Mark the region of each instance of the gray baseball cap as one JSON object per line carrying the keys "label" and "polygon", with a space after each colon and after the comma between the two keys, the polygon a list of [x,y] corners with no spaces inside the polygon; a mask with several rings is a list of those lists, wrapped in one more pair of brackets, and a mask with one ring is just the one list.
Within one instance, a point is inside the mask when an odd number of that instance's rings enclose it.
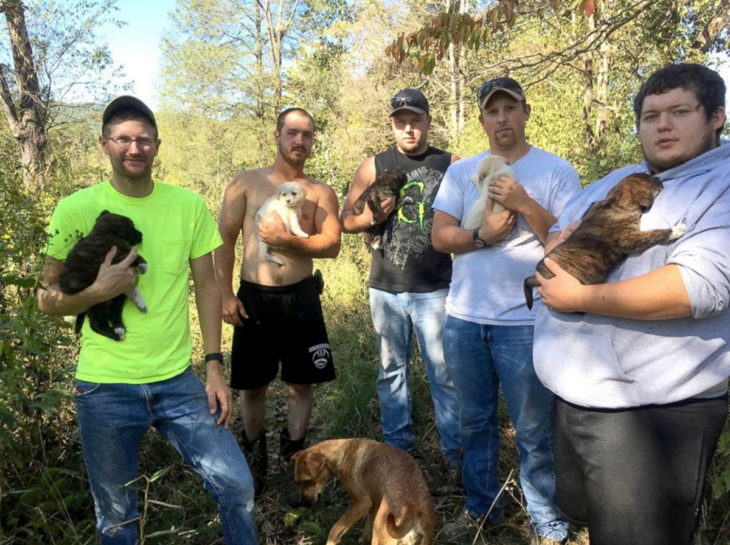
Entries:
{"label": "gray baseball cap", "polygon": [[156,121],[152,110],[138,98],[128,95],[122,95],[112,100],[105,108],[102,117],[102,129],[113,116],[116,113],[123,110],[134,110],[140,112],[144,117],[148,119],[153,126],[157,129]]}

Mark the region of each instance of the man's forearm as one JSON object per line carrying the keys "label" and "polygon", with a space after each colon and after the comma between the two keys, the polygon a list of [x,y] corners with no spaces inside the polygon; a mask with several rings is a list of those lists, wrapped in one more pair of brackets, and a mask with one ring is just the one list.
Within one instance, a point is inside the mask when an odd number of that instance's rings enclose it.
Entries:
{"label": "man's forearm", "polygon": [[221,306],[221,294],[216,285],[212,282],[205,282],[203,286],[196,285],[196,305],[199,319],[205,354],[220,352],[221,346],[221,325],[222,321]]}
{"label": "man's forearm", "polygon": [[642,320],[660,320],[687,317],[691,316],[691,305],[678,266],[671,264],[637,277],[616,282],[593,285],[584,285],[561,268],[554,261],[547,259],[546,264],[555,275],[549,279],[538,277],[541,286],[538,290],[545,304],[553,310],[564,312],[582,312],[614,317]]}
{"label": "man's forearm", "polygon": [[545,244],[547,239],[549,229],[556,222],[556,218],[536,202],[530,199],[530,203],[520,213],[538,238],[541,243]]}
{"label": "man's forearm", "polygon": [[37,298],[39,310],[45,314],[51,316],[56,316],[77,315],[87,310],[94,305],[104,301],[99,295],[94,285],[90,286],[84,290],[76,294],[71,295],[62,293],[56,284],[39,288]]}
{"label": "man's forearm", "polygon": [[225,241],[223,245],[214,251],[214,262],[215,274],[220,291],[223,296],[229,297],[235,295],[233,291],[233,272],[235,257],[235,252]]}
{"label": "man's forearm", "polygon": [[350,234],[355,234],[363,232],[372,227],[372,218],[368,214],[364,213],[356,216],[353,211],[347,210],[342,213],[340,220],[343,231]]}
{"label": "man's forearm", "polygon": [[341,243],[339,239],[327,234],[313,234],[309,238],[298,237],[294,235],[289,235],[281,246],[284,249],[303,256],[314,258],[335,258],[338,254],[340,249]]}
{"label": "man's forearm", "polygon": [[609,316],[646,320],[663,320],[691,316],[691,305],[677,266],[670,265],[638,277],[615,283],[608,283],[585,287],[583,311]]}

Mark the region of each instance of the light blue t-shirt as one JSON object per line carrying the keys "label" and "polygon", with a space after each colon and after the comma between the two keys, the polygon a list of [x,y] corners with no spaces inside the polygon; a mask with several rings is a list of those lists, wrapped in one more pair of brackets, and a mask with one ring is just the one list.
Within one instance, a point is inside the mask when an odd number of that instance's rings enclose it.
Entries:
{"label": "light blue t-shirt", "polygon": [[[543,245],[522,216],[518,216],[517,224],[507,239],[493,246],[455,255],[452,278],[446,302],[446,313],[459,319],[482,324],[505,325],[533,325],[534,312],[527,309],[523,291],[523,280],[534,273],[536,264],[544,255]],[[551,153],[532,146],[528,153],[511,165],[515,173],[515,178],[524,188],[528,195],[556,218],[567,201],[581,189],[579,176],[569,162]],[[462,224],[465,216],[479,196],[478,190],[472,181],[481,160],[489,154],[488,150],[479,154],[453,163],[447,170],[434,203],[433,208],[460,220]]]}

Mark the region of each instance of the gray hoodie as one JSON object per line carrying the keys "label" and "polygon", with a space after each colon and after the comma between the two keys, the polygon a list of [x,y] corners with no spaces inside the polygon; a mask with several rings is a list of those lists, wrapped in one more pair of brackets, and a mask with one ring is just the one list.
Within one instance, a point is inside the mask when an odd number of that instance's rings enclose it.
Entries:
{"label": "gray hoodie", "polygon": [[[720,395],[726,388],[724,382],[730,374],[730,313],[727,309],[730,301],[730,142],[722,142],[720,146],[681,165],[658,174],[665,187],[641,221],[642,230],[671,227],[684,222],[688,231],[681,238],[668,244],[661,244],[630,257],[609,275],[607,282],[614,282],[638,276],[669,264],[677,264],[691,303],[692,316],[673,320],[647,321],[607,317],[591,314],[551,312],[541,302],[535,316],[534,362],[537,375],[546,387],[565,400],[584,407],[621,408],[670,403],[709,394]],[[583,190],[566,205],[552,231],[558,231],[583,215],[591,203],[603,199],[611,188],[628,173],[647,172],[647,165],[642,163],[617,170]]]}

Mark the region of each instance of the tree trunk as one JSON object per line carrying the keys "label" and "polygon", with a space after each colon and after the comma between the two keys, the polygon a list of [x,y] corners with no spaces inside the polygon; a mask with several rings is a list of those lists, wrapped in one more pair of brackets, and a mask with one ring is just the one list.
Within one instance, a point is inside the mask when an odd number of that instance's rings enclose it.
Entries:
{"label": "tree trunk", "polygon": [[8,66],[0,66],[0,96],[12,136],[18,141],[21,149],[21,158],[23,169],[23,182],[27,188],[35,190],[41,189],[45,162],[45,153],[47,141],[44,119],[45,108],[42,99],[30,41],[27,30],[22,3],[18,0],[5,0],[0,6],[6,17],[13,57],[18,99],[14,99],[7,82]]}

